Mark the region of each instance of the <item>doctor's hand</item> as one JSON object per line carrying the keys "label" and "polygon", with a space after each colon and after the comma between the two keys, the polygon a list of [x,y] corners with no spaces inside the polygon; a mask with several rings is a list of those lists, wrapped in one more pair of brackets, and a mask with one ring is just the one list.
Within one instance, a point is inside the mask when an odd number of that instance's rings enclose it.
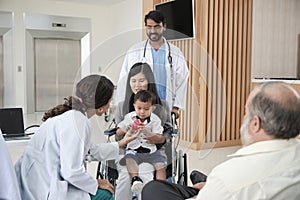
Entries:
{"label": "doctor's hand", "polygon": [[118,128],[116,132],[116,134],[120,136],[124,136],[126,133],[127,132],[132,128],[130,124],[129,126],[122,128]]}
{"label": "doctor's hand", "polygon": [[133,134],[131,130],[127,131],[127,132],[122,140],[118,141],[119,147],[124,147],[130,142],[137,138],[141,134],[141,130],[140,129],[138,130],[134,133]]}
{"label": "doctor's hand", "polygon": [[104,189],[107,190],[113,194],[114,194],[114,188],[112,184],[106,179],[97,179],[98,184],[98,188]]}

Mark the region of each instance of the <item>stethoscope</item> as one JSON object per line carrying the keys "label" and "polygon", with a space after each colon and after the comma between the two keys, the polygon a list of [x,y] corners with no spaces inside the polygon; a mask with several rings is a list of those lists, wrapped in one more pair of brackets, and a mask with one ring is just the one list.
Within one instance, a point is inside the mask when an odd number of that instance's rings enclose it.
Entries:
{"label": "stethoscope", "polygon": [[[171,50],[169,42],[166,40],[166,42],[168,46],[168,61],[170,65],[170,66],[172,70],[173,65],[171,53]],[[146,61],[146,53],[147,45],[149,41],[149,39],[147,39],[145,43],[143,54],[142,61],[143,62],[145,63]]]}
{"label": "stethoscope", "polygon": [[[168,48],[168,61],[170,65],[171,79],[172,90],[173,89],[174,89],[175,88],[174,83],[174,79],[173,64],[173,60],[171,54],[171,50],[169,42],[166,40],[165,40],[167,44]],[[143,54],[143,56],[141,62],[146,63],[146,53],[147,45],[149,41],[149,39],[147,39],[145,43]],[[172,99],[174,103],[175,100],[175,94],[174,90],[173,90],[172,91]]]}

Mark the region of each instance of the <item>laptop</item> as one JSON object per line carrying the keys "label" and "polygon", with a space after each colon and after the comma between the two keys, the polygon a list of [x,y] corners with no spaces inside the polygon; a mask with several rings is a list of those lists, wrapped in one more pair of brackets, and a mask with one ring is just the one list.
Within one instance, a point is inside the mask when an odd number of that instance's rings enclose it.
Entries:
{"label": "laptop", "polygon": [[7,140],[13,140],[30,139],[30,137],[25,134],[24,129],[24,124],[22,108],[0,108],[0,127],[2,134],[6,141]]}

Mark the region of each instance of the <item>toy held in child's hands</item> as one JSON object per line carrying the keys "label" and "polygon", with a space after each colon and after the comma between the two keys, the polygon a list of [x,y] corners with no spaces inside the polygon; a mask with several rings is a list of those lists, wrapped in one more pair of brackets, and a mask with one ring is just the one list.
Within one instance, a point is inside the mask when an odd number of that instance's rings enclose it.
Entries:
{"label": "toy held in child's hands", "polygon": [[132,125],[132,129],[134,130],[137,130],[145,125],[138,119],[137,119],[135,120],[134,121]]}

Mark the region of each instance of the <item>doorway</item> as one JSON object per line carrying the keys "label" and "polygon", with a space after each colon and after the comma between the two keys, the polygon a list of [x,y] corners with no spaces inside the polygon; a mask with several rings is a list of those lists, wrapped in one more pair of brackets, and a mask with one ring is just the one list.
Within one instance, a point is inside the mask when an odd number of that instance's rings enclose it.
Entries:
{"label": "doorway", "polygon": [[73,95],[73,90],[75,81],[77,77],[81,77],[81,72],[80,68],[81,62],[81,53],[80,40],[64,39],[38,38],[34,38],[34,69],[35,73],[34,77],[35,81],[34,83],[35,93],[35,112],[43,112],[55,106],[64,102],[64,98]]}

